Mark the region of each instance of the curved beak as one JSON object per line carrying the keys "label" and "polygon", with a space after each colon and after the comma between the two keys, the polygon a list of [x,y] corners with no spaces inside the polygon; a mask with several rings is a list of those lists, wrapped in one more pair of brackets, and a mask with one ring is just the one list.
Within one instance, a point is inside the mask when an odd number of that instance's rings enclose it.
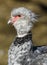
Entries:
{"label": "curved beak", "polygon": [[11,18],[10,18],[7,23],[8,24],[12,23],[12,22]]}
{"label": "curved beak", "polygon": [[10,19],[7,23],[8,24],[12,23],[11,22]]}

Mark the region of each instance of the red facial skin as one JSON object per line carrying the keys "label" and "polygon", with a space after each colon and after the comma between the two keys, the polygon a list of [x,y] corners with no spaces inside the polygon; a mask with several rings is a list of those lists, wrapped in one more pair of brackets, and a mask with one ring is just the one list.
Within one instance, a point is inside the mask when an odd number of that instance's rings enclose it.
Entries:
{"label": "red facial skin", "polygon": [[12,18],[12,23],[16,22],[21,16],[19,15],[16,16]]}
{"label": "red facial skin", "polygon": [[19,19],[19,16],[15,16],[17,17],[12,18],[13,23]]}

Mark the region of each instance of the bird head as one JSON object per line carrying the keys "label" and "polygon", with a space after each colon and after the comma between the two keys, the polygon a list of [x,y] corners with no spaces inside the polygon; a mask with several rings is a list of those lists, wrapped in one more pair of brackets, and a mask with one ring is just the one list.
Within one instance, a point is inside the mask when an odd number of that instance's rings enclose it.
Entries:
{"label": "bird head", "polygon": [[24,34],[30,31],[32,27],[34,22],[37,21],[37,15],[32,12],[32,11],[28,9],[23,7],[18,7],[20,8],[14,8],[11,12],[11,17],[8,22],[8,25],[10,23],[14,26],[17,31],[18,34]]}

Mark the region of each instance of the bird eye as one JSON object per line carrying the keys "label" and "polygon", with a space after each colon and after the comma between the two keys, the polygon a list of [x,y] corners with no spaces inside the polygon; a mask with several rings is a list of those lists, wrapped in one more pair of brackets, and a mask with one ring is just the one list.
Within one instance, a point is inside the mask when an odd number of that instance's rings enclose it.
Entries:
{"label": "bird eye", "polygon": [[21,17],[21,15],[18,15],[18,17]]}

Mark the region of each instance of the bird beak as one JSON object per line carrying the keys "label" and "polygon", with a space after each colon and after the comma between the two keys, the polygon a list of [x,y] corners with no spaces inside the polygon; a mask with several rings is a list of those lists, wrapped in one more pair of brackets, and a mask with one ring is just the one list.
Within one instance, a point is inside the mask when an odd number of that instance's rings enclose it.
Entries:
{"label": "bird beak", "polygon": [[7,23],[8,24],[12,23],[11,19],[9,19]]}
{"label": "bird beak", "polygon": [[9,25],[11,23],[12,24],[17,21],[20,17],[21,16],[17,16],[15,17],[11,17],[8,22]]}
{"label": "bird beak", "polygon": [[11,23],[10,19],[7,24],[10,24]]}

